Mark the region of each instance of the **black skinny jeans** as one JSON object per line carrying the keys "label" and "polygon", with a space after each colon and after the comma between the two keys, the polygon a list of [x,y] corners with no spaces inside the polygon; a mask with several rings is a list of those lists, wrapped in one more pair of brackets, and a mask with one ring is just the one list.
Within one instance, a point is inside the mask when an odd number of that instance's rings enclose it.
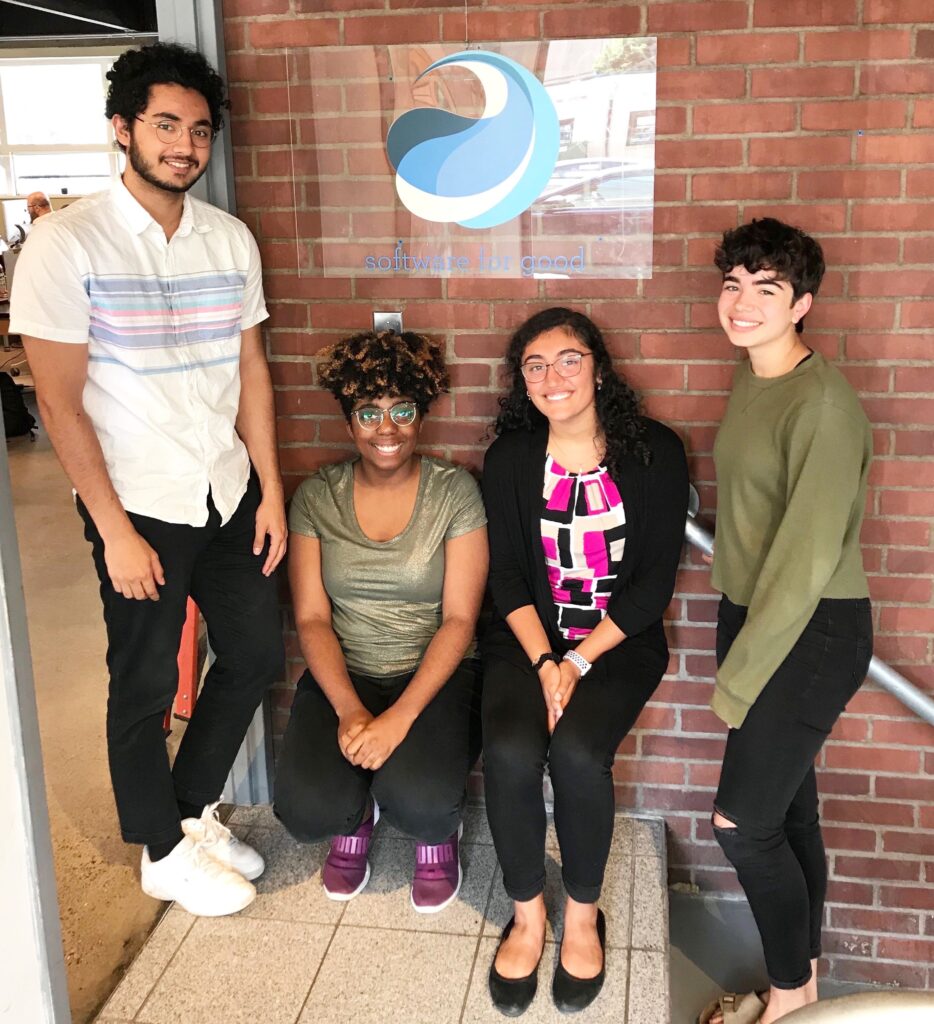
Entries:
{"label": "black skinny jeans", "polygon": [[[714,827],[714,835],[736,870],[761,936],[770,983],[777,988],[790,989],[804,985],[811,977],[810,961],[821,954],[821,928],[827,881],[826,859],[820,826],[814,760],[840,714],[865,678],[873,648],[870,600],[864,599],[822,599],[798,641],[757,698],[740,728],[729,731],[715,808],[737,828]],[[717,661],[721,664],[745,621],[747,609],[721,598],[717,629]]]}
{"label": "black skinny jeans", "polygon": [[[439,845],[458,829],[465,800],[466,777],[479,755],[479,667],[474,659],[464,660],[414,722],[404,740],[377,771],[353,765],[342,755],[337,740],[338,716],[308,669],[299,681],[277,769],[274,811],[295,839],[309,843],[355,832],[365,816],[370,792],[379,805],[380,815],[415,840]],[[350,672],[351,681],[364,707],[376,717],[394,704],[415,672],[391,677],[372,677]]]}
{"label": "black skinny jeans", "polygon": [[507,893],[514,901],[528,901],[544,891],[546,818],[542,787],[544,769],[547,762],[554,794],[554,820],[561,853],[563,881],[568,894],[577,902],[592,903],[599,900],[616,817],[612,767],[617,749],[656,688],[667,666],[667,657],[636,642],[627,641],[601,657],[577,687],[552,735],[548,734],[546,708],[539,679],[518,645],[514,656],[484,653],[484,686],[482,706],[485,788],[488,818]]}
{"label": "black skinny jeans", "polygon": [[[76,501],[98,574],[108,640],[107,663],[110,675],[107,715],[108,758],[122,835],[125,842],[151,844],[173,840],[179,832],[178,800],[201,805],[217,801],[250,721],[267,687],[279,677],[284,659],[276,579],[261,574],[269,542],[259,556],[252,551],[260,492],[258,481],[252,474],[245,494],[232,517],[223,525],[209,493],[207,525],[198,527],[170,523],[129,512],[131,524],[158,554],[166,579],[158,601],[127,599],[115,591],[106,570],[103,541],[81,500]],[[196,601],[205,620],[214,657],[172,767],[170,771],[163,726],[164,714],[173,702],[178,683],[177,657],[189,594]]]}

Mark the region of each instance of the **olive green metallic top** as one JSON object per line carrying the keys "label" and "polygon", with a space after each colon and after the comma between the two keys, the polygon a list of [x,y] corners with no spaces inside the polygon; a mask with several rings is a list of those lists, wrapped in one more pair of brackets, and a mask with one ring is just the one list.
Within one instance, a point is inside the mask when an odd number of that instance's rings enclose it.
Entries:
{"label": "olive green metallic top", "polygon": [[736,604],[749,607],[747,619],[718,672],[712,706],[720,718],[734,728],[741,725],[749,708],[801,635],[821,598],[856,598],[869,596],[859,541],[872,448],[872,430],[853,390],[840,372],[816,352],[788,373],[776,378],[755,377],[747,360],[737,367],[729,403],[713,449],[719,487],[712,585]]}
{"label": "olive green metallic top", "polygon": [[414,671],[441,623],[446,541],[485,526],[486,516],[477,484],[466,470],[432,457],[421,456],[418,493],[410,522],[396,538],[383,542],[371,540],[361,531],[354,508],[353,489],[354,459],[323,467],[299,486],[290,504],[289,530],[320,540],[323,584],[332,604],[332,622],[349,670],[382,678]]}

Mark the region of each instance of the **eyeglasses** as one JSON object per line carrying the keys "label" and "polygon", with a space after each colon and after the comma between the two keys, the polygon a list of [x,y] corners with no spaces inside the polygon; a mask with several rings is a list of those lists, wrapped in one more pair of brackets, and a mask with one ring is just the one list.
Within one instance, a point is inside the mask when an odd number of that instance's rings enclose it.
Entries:
{"label": "eyeglasses", "polygon": [[551,364],[538,360],[533,360],[523,363],[520,368],[523,376],[527,382],[532,383],[542,382],[546,377],[549,366],[553,367],[558,375],[565,378],[580,374],[583,357],[591,356],[593,352],[566,352]]}
{"label": "eyeglasses", "polygon": [[142,123],[154,128],[158,139],[165,144],[175,143],[181,136],[183,131],[187,130],[190,134],[193,145],[198,148],[205,148],[209,147],[218,134],[211,128],[200,126],[189,128],[175,122],[165,120],[157,122],[150,122],[143,120],[140,116],[134,118]]}
{"label": "eyeglasses", "polygon": [[394,424],[401,427],[408,426],[414,423],[419,412],[415,403],[407,401],[394,404],[388,411],[372,405],[364,406],[352,412],[361,428],[367,430],[374,430],[382,425],[386,412]]}

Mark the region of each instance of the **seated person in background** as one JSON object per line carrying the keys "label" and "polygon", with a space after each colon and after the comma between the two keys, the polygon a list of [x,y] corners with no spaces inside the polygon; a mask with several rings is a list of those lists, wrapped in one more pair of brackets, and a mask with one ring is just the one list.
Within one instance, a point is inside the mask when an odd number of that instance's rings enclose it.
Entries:
{"label": "seated person in background", "polygon": [[43,216],[52,212],[52,210],[49,199],[45,193],[41,191],[37,191],[28,195],[26,200],[27,210],[30,219],[30,223],[34,223],[38,219]]}
{"label": "seated person in background", "polygon": [[437,912],[453,902],[462,881],[458,850],[466,777],[479,752],[479,674],[474,659],[474,632],[487,574],[488,558],[484,508],[475,482],[466,470],[415,452],[424,415],[435,398],[449,387],[441,348],[416,333],[359,334],[330,347],[318,369],[319,382],[339,400],[358,454],[346,461],[324,467],[301,484],[292,501],[289,526],[294,546],[289,568],[297,632],[308,669],[299,681],[278,767],[274,810],[295,838],[305,843],[333,837],[321,877],[329,898],[348,901],[362,891],[369,879],[368,844],[380,815],[417,841],[411,901],[419,913]]}

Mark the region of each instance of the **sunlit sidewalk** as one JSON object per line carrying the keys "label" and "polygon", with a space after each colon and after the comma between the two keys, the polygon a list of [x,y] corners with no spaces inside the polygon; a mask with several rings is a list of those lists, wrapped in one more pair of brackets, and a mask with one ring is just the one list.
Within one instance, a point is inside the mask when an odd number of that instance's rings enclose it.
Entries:
{"label": "sunlit sidewalk", "polygon": [[[267,872],[257,881],[258,897],[248,909],[233,918],[196,918],[172,906],[97,1018],[98,1024],[339,1024],[454,1024],[505,1020],[491,1005],[487,988],[488,969],[500,932],[511,914],[482,806],[468,808],[462,845],[464,882],[457,902],[438,915],[415,914],[408,899],[415,845],[383,822],[377,828],[371,850],[372,877],[366,891],[348,904],[327,900],[319,879],[326,843],[304,848],[293,841],[265,807],[237,809],[228,823],[267,858]],[[578,1018],[582,1021],[621,1024],[665,1024],[669,1019],[667,895],[663,824],[660,820],[619,815],[602,900],[608,924],[607,981],[597,1001]],[[546,898],[550,919],[548,941],[539,974],[539,993],[523,1019],[531,1024],[567,1020],[554,1007],[549,994],[563,902],[555,833],[549,824]]]}

